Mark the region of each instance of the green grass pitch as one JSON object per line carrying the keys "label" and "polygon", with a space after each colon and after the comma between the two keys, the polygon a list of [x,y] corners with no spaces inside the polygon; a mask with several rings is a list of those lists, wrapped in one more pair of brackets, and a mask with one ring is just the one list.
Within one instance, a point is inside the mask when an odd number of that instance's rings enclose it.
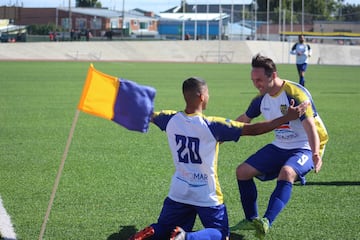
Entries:
{"label": "green grass pitch", "polygon": [[[165,134],[152,125],[146,134],[131,132],[110,121],[81,113],[75,131],[45,233],[44,239],[105,239],[109,240],[126,239],[134,232],[156,221],[169,186],[173,168]],[[12,220],[19,239],[30,240],[38,238],[49,200],[90,62],[5,62],[0,62],[0,192],[4,205]],[[319,112],[331,136],[325,153],[322,171],[318,174],[309,173],[307,186],[294,185],[291,201],[276,220],[269,234],[269,239],[350,240],[360,239],[359,227],[360,219],[360,136],[360,112],[359,101],[360,95],[360,67],[309,65],[306,75],[306,86],[311,91]],[[109,62],[94,62],[95,68],[110,75],[121,77],[157,88],[155,109],[183,110],[184,104],[181,91],[182,80],[190,76],[199,76],[207,80],[210,90],[210,101],[205,114],[235,118],[244,111],[256,91],[250,79],[250,64],[139,63]],[[237,143],[221,144],[219,158],[219,176],[229,213],[230,226],[243,218],[235,176],[235,167],[264,144],[272,140],[272,133],[256,137],[244,137]],[[270,194],[274,187],[275,181],[258,184],[260,214],[264,212]],[[298,81],[295,65],[278,65],[279,77]],[[253,234],[245,231],[232,235],[231,239],[254,239]],[[200,229],[201,225],[198,220],[194,229]]]}

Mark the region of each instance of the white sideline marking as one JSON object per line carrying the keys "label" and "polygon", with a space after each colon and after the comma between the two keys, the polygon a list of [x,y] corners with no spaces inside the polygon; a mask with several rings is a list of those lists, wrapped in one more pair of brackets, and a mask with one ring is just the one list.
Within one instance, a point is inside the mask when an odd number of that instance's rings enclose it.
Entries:
{"label": "white sideline marking", "polygon": [[16,235],[14,231],[13,225],[12,225],[10,217],[7,213],[2,203],[2,200],[0,195],[0,239],[9,240],[16,240]]}

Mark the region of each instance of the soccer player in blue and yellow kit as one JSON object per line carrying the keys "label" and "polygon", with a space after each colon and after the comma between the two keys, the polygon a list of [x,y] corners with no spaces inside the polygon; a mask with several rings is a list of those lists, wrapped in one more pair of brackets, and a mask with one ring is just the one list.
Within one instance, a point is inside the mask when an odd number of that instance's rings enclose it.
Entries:
{"label": "soccer player in blue and yellow kit", "polygon": [[[271,120],[283,115],[283,111],[289,106],[291,99],[295,99],[295,103],[309,102],[310,105],[305,114],[298,119],[291,121],[280,126],[274,130],[275,136],[275,140],[262,148],[237,167],[236,173],[237,177],[241,201],[245,216],[245,219],[241,221],[230,230],[248,230],[252,229],[256,230],[256,234],[260,239],[264,238],[274,220],[285,206],[290,199],[293,183],[298,180],[305,185],[305,175],[314,168],[316,173],[320,171],[322,164],[322,158],[328,137],[325,127],[316,109],[310,93],[304,87],[299,84],[285,80],[279,78],[275,63],[269,58],[257,54],[252,60],[252,65],[251,78],[254,86],[259,90],[259,94],[252,100],[246,112],[239,116],[237,120],[241,122],[251,122],[252,119],[262,114],[266,120]],[[259,218],[257,206],[257,189],[254,180],[254,176],[263,182],[277,178],[277,184],[270,198],[267,209],[263,217]]]}
{"label": "soccer player in blue and yellow kit", "polygon": [[[205,81],[196,77],[191,77],[183,82],[182,88],[186,106],[184,111],[168,111],[155,112],[152,117],[152,122],[167,134],[169,146],[172,154],[175,170],[168,195],[164,201],[162,210],[157,222],[138,232],[129,239],[134,240],[150,239],[161,240],[166,239],[183,240],[207,239],[216,240],[226,240],[229,236],[228,215],[221,190],[217,173],[219,144],[226,141],[238,141],[241,135],[256,135],[268,132],[283,124],[287,123],[291,120],[299,118],[305,111],[307,107],[306,103],[295,107],[291,105],[283,111],[284,115],[274,120],[253,124],[243,123],[219,117],[208,117],[203,114],[209,99],[208,87]],[[203,230],[192,232],[195,221],[197,214],[204,226]]]}

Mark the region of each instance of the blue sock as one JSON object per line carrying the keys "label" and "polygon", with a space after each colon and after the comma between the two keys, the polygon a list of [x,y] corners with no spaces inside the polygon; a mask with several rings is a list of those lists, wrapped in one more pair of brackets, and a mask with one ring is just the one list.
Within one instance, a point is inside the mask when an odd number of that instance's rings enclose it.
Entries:
{"label": "blue sock", "polygon": [[[223,239],[220,231],[214,228],[206,228],[204,229],[199,231],[188,233],[186,235],[186,240],[219,240]],[[224,240],[225,238],[227,236],[224,236]]]}
{"label": "blue sock", "polygon": [[253,179],[249,179],[251,180],[238,180],[238,184],[240,195],[241,201],[246,219],[250,220],[256,218],[258,215],[257,202],[257,189],[255,183]]}
{"label": "blue sock", "polygon": [[305,86],[305,78],[302,76],[300,76],[299,83],[303,86]]}
{"label": "blue sock", "polygon": [[279,180],[270,198],[267,210],[264,216],[265,217],[269,220],[270,226],[272,223],[288,202],[290,200],[292,189],[292,183],[287,181],[281,180]]}

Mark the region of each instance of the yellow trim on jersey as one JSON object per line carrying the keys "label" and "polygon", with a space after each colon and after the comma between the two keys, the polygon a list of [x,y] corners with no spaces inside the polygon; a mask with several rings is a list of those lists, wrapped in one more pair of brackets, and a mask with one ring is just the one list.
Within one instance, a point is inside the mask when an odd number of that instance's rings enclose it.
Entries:
{"label": "yellow trim on jersey", "polygon": [[224,199],[220,184],[218,176],[218,159],[219,147],[219,143],[217,143],[216,146],[215,154],[216,158],[214,161],[215,177],[216,193],[218,200],[218,201],[221,205],[224,201]]}

